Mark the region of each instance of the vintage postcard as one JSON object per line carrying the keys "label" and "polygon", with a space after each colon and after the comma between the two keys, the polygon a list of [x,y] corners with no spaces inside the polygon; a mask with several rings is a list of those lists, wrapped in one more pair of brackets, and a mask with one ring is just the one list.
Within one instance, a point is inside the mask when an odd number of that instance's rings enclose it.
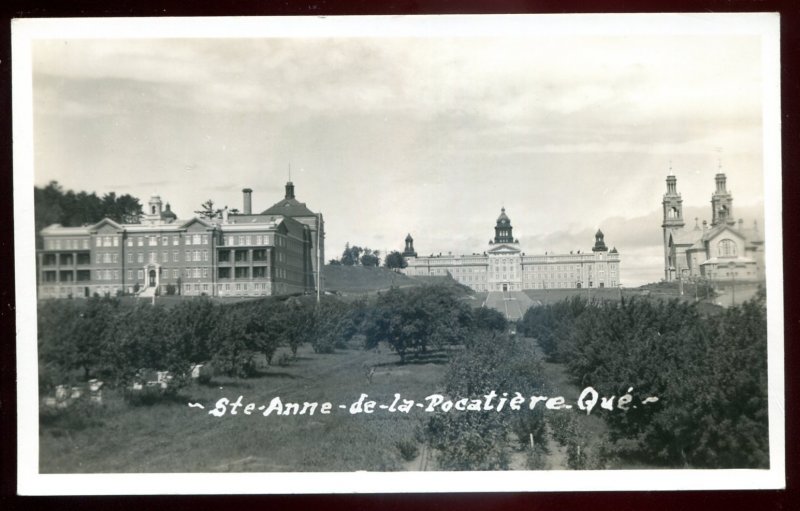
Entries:
{"label": "vintage postcard", "polygon": [[226,18],[19,19],[12,22],[20,494],[294,493],[735,489],[785,487],[781,206],[779,16],[773,13],[685,14]]}

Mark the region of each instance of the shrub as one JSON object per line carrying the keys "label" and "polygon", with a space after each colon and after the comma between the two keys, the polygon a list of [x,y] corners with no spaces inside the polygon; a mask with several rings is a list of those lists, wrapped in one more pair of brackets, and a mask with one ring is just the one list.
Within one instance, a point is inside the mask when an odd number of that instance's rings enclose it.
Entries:
{"label": "shrub", "polygon": [[403,459],[408,462],[412,461],[418,456],[419,452],[419,446],[417,442],[413,440],[401,440],[395,443]]}

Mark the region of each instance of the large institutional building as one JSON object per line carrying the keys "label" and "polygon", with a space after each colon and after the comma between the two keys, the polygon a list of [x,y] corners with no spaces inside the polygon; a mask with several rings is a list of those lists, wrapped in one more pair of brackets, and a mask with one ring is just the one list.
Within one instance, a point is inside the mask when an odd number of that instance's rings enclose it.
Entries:
{"label": "large institutional building", "polygon": [[732,194],[726,189],[726,174],[720,173],[715,175],[716,188],[711,197],[711,225],[704,219],[701,228],[696,217],[694,228],[686,228],[683,213],[681,194],[677,192],[677,180],[673,174],[666,178],[667,190],[663,197],[663,221],[664,275],[665,281],[688,280],[694,278],[703,278],[714,281],[758,281],[764,279],[764,241],[755,221],[750,228],[745,227],[742,219],[734,220]]}
{"label": "large institutional building", "polygon": [[620,256],[615,247],[609,251],[604,241],[604,235],[599,229],[595,236],[595,243],[589,252],[561,254],[527,255],[522,251],[518,240],[513,237],[511,221],[503,208],[496,222],[494,239],[490,240],[488,248],[482,254],[434,256],[417,256],[411,235],[407,235],[404,254],[408,267],[401,271],[410,276],[440,276],[451,275],[454,279],[476,291],[517,291],[525,289],[589,288],[619,287]]}
{"label": "large institutional building", "polygon": [[284,294],[314,290],[321,279],[318,272],[324,257],[324,224],[322,216],[295,199],[293,183],[287,182],[283,199],[259,214],[252,214],[252,189],[243,189],[243,209],[241,214],[230,214],[227,208],[212,218],[196,217],[182,220],[157,196],[151,197],[139,224],[121,224],[107,218],[93,225],[78,227],[49,226],[40,231],[45,247],[37,252],[38,298],[62,298],[124,293],[146,296],[169,294],[223,296],[252,296]]}

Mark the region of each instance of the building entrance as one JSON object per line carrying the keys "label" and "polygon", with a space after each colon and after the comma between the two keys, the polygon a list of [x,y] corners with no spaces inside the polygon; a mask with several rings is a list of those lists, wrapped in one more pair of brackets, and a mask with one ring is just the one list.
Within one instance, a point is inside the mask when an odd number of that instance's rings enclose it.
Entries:
{"label": "building entrance", "polygon": [[149,287],[154,287],[156,284],[156,274],[155,270],[150,270],[149,273]]}

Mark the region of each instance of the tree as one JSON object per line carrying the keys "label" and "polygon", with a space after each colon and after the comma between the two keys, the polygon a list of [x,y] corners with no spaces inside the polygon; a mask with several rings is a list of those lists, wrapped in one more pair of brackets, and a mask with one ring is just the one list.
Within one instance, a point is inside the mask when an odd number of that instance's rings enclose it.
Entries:
{"label": "tree", "polygon": [[208,200],[202,203],[199,210],[193,212],[203,218],[210,219],[217,217],[222,210],[218,208],[214,209],[214,202],[212,199],[208,199]]}
{"label": "tree", "polygon": [[452,288],[445,286],[429,286],[405,290],[393,289],[380,295],[370,317],[365,322],[364,330],[367,338],[367,347],[372,347],[384,339],[401,356],[401,363],[405,363],[407,353],[423,353],[432,347],[438,347],[448,344],[458,344],[463,343],[472,320],[469,308],[455,294]]}
{"label": "tree", "polygon": [[349,241],[346,245],[341,258],[341,263],[346,266],[351,266],[358,265],[360,260],[360,256],[363,251],[362,247],[354,246],[350,246]]}
{"label": "tree", "polygon": [[42,240],[38,233],[46,226],[58,223],[64,226],[79,226],[96,223],[106,217],[118,222],[127,223],[138,223],[142,210],[138,199],[128,194],[117,197],[114,192],[110,192],[101,199],[95,193],[77,192],[70,190],[64,191],[57,181],[52,181],[43,188],[34,187],[34,210],[37,247],[41,247]]}
{"label": "tree", "polygon": [[374,250],[364,247],[363,254],[360,258],[361,264],[366,267],[378,267],[380,264],[380,253],[378,250]]}
{"label": "tree", "polygon": [[402,254],[398,251],[392,251],[385,257],[385,261],[384,263],[387,268],[395,270],[402,269],[407,267],[407,262]]}

